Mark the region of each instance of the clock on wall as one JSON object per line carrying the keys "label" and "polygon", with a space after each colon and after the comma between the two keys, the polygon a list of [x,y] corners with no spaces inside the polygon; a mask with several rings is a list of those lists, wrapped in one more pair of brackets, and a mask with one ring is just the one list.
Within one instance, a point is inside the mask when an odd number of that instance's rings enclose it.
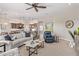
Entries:
{"label": "clock on wall", "polygon": [[68,20],[68,22],[67,20],[65,24],[66,28],[72,28],[74,26],[74,22],[72,20]]}

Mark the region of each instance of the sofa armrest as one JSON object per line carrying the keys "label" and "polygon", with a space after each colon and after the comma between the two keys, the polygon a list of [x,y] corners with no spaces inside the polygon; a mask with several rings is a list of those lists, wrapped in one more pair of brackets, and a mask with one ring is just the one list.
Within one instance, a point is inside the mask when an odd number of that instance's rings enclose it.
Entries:
{"label": "sofa armrest", "polygon": [[15,49],[11,49],[7,51],[0,54],[0,56],[19,56],[20,55],[19,52],[18,48],[13,48]]}

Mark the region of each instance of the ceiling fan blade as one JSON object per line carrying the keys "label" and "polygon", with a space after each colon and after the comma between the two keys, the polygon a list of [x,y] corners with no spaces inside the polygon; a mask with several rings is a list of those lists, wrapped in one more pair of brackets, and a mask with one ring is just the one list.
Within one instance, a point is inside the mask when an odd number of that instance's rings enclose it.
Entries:
{"label": "ceiling fan blade", "polygon": [[38,11],[38,10],[35,6],[34,8],[36,11],[37,13]]}
{"label": "ceiling fan blade", "polygon": [[27,8],[26,10],[32,9],[34,7],[29,7],[31,8]]}
{"label": "ceiling fan blade", "polygon": [[33,5],[29,3],[28,3],[24,3],[31,6]]}
{"label": "ceiling fan blade", "polygon": [[37,6],[37,8],[46,8],[46,6]]}

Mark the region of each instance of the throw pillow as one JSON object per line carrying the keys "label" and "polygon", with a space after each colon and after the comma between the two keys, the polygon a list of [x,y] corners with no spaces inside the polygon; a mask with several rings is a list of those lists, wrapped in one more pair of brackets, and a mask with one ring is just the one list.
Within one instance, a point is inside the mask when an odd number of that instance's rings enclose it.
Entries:
{"label": "throw pillow", "polygon": [[5,38],[5,40],[13,41],[9,35],[6,35]]}

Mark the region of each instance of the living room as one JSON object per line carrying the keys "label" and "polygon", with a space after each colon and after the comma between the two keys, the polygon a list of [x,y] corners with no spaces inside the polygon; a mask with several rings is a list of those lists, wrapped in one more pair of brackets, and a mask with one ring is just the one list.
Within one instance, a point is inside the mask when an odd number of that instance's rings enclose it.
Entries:
{"label": "living room", "polygon": [[79,32],[79,21],[78,23],[79,16],[78,18],[79,13],[78,12],[79,8],[79,4],[77,3],[70,3],[72,4],[66,3],[0,3],[0,55],[3,56],[75,56],[79,55],[79,51],[78,46],[79,42],[78,38]]}

